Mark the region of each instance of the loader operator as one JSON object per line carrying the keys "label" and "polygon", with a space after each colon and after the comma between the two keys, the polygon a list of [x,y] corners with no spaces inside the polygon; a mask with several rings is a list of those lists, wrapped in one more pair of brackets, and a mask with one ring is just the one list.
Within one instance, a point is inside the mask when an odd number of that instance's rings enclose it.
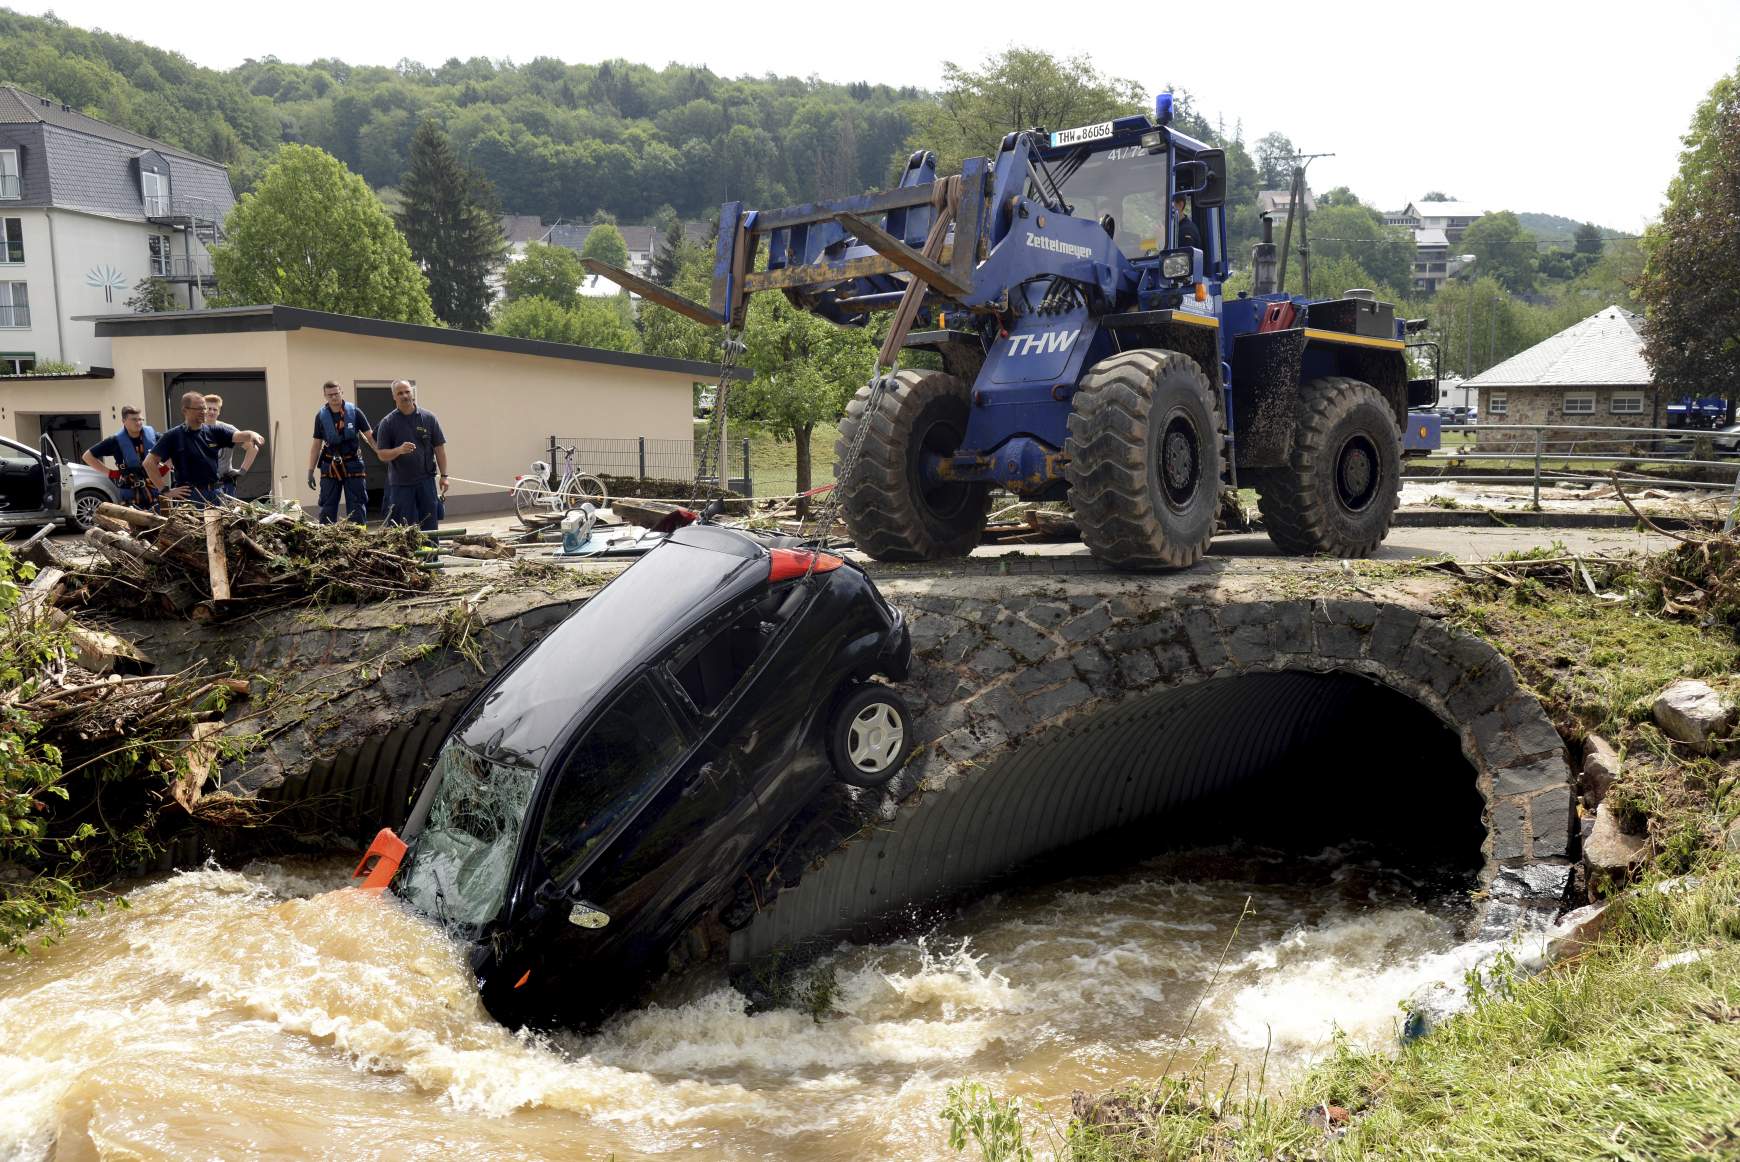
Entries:
{"label": "loader operator", "polygon": [[1176,233],[1175,248],[1187,248],[1203,249],[1199,230],[1191,215],[1187,196],[1180,194],[1174,196],[1173,205],[1176,221]]}
{"label": "loader operator", "polygon": [[[129,404],[121,409],[122,429],[83,452],[84,463],[99,471],[107,471],[111,480],[115,481],[123,503],[140,508],[152,508],[155,502],[155,491],[147,480],[143,463],[159,441],[156,431],[144,422],[140,409]],[[110,457],[117,466],[113,469],[107,469],[101,460]]]}
{"label": "loader operator", "polygon": [[361,454],[361,446],[364,442],[379,455],[369,418],[353,404],[344,400],[340,384],[329,380],[322,386],[326,403],[316,414],[308,468],[308,486],[315,487],[318,468],[319,520],[323,524],[337,523],[341,493],[344,501],[346,519],[359,524],[366,523],[367,507],[366,469]]}

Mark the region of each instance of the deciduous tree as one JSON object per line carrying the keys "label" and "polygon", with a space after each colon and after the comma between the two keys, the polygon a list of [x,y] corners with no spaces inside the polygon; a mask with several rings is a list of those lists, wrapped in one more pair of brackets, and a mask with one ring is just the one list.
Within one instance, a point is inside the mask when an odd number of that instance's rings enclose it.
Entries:
{"label": "deciduous tree", "polygon": [[564,246],[544,243],[527,243],[521,258],[509,264],[503,276],[504,298],[509,301],[523,298],[542,297],[565,307],[573,305],[579,296],[579,288],[587,273],[575,253]]}
{"label": "deciduous tree", "polygon": [[1645,267],[1637,292],[1646,312],[1643,328],[1645,351],[1659,382],[1684,395],[1723,394],[1730,402],[1730,416],[1740,392],[1740,214],[1740,74],[1723,78],[1697,111],[1683,143],[1679,172],[1671,183],[1662,220],[1644,234]]}
{"label": "deciduous tree", "polygon": [[625,304],[617,301],[618,296],[578,299],[568,306],[539,296],[531,296],[504,303],[498,309],[491,329],[493,333],[531,339],[568,343],[609,350],[636,351],[640,349],[639,337],[625,315]]}
{"label": "deciduous tree", "polygon": [[621,232],[613,223],[606,222],[595,225],[588,233],[581,252],[581,257],[596,259],[620,269],[627,268],[629,260],[629,252]]}
{"label": "deciduous tree", "polygon": [[912,149],[932,149],[939,155],[939,173],[956,173],[963,157],[990,155],[1008,132],[1040,126],[1053,130],[1097,122],[1151,108],[1151,96],[1136,82],[1103,74],[1087,55],[1061,59],[1039,49],[1014,47],[992,56],[976,69],[945,61],[942,88],[933,103],[919,107],[909,141]]}
{"label": "deciduous tree", "polygon": [[226,240],[212,254],[217,286],[212,302],[223,306],[274,303],[345,314],[424,324],[434,323],[426,279],[396,226],[362,179],[329,154],[312,146],[285,144],[254,192],[245,195],[225,221]]}
{"label": "deciduous tree", "polygon": [[1492,278],[1514,295],[1533,292],[1538,268],[1536,238],[1522,227],[1515,213],[1508,211],[1487,214],[1474,221],[1463,234],[1460,244],[1464,252],[1475,255],[1475,261],[1469,271],[1472,277]]}

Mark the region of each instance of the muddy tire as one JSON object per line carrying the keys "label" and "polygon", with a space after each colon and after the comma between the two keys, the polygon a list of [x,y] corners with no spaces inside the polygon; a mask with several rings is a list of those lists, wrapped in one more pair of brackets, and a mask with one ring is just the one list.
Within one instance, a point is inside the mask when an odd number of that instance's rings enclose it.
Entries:
{"label": "muddy tire", "polygon": [[1307,384],[1286,468],[1265,470],[1258,481],[1260,516],[1273,543],[1287,554],[1357,558],[1370,555],[1387,536],[1400,495],[1400,442],[1393,408],[1375,388],[1358,380],[1330,376]]}
{"label": "muddy tire", "polygon": [[847,407],[835,448],[836,478],[861,427],[869,425],[851,480],[840,480],[840,512],[858,549],[880,561],[924,561],[965,555],[979,544],[985,523],[988,487],[981,483],[947,483],[924,487],[920,467],[926,453],[953,454],[962,445],[971,404],[970,386],[944,372],[910,369],[897,372],[877,396],[874,413],[867,412],[873,392],[869,386],[860,389]]}
{"label": "muddy tire", "polygon": [[1084,541],[1096,558],[1121,569],[1152,570],[1188,567],[1204,556],[1214,532],[1221,484],[1222,442],[1216,404],[1209,380],[1194,360],[1176,352],[1146,349],[1121,353],[1097,363],[1082,379],[1073,399],[1065,446],[1071,506]]}

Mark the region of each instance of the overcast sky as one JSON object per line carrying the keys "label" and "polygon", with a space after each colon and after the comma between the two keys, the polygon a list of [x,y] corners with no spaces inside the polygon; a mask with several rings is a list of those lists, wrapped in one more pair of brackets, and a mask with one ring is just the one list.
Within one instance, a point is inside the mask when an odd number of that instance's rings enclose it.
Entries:
{"label": "overcast sky", "polygon": [[1304,150],[1337,154],[1313,164],[1310,184],[1319,191],[1344,183],[1381,209],[1396,208],[1432,189],[1491,208],[1552,212],[1634,232],[1657,215],[1691,112],[1717,79],[1740,65],[1740,3],[1735,0],[1430,1],[1426,3],[1231,7],[1211,3],[1078,5],[1002,0],[976,5],[829,3],[562,3],[426,1],[415,6],[314,0],[230,8],[170,8],[127,0],[10,0],[13,7],[137,38],[217,69],[269,54],[295,63],[332,55],[354,63],[391,64],[405,57],[428,64],[478,55],[524,62],[543,54],[578,63],[620,57],[660,67],[671,61],[706,66],[725,76],[774,73],[937,87],[942,60],[971,65],[1012,43],[1092,57],[1104,71],[1159,89],[1171,85],[1191,91],[1206,114],[1243,125],[1247,144],[1278,128]]}

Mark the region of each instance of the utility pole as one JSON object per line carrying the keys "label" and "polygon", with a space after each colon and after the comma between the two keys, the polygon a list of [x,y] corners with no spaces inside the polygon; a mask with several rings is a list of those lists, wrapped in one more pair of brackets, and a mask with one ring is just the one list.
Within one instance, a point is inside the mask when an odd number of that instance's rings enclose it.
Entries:
{"label": "utility pole", "polygon": [[[1290,189],[1288,217],[1284,233],[1281,251],[1278,289],[1285,294],[1285,276],[1295,216],[1301,212],[1308,188],[1306,184],[1306,170],[1312,160],[1323,157],[1334,157],[1333,153],[1297,154],[1291,159],[1294,164],[1292,181]],[[1304,221],[1300,220],[1302,277],[1305,296],[1309,297],[1309,249]]]}

